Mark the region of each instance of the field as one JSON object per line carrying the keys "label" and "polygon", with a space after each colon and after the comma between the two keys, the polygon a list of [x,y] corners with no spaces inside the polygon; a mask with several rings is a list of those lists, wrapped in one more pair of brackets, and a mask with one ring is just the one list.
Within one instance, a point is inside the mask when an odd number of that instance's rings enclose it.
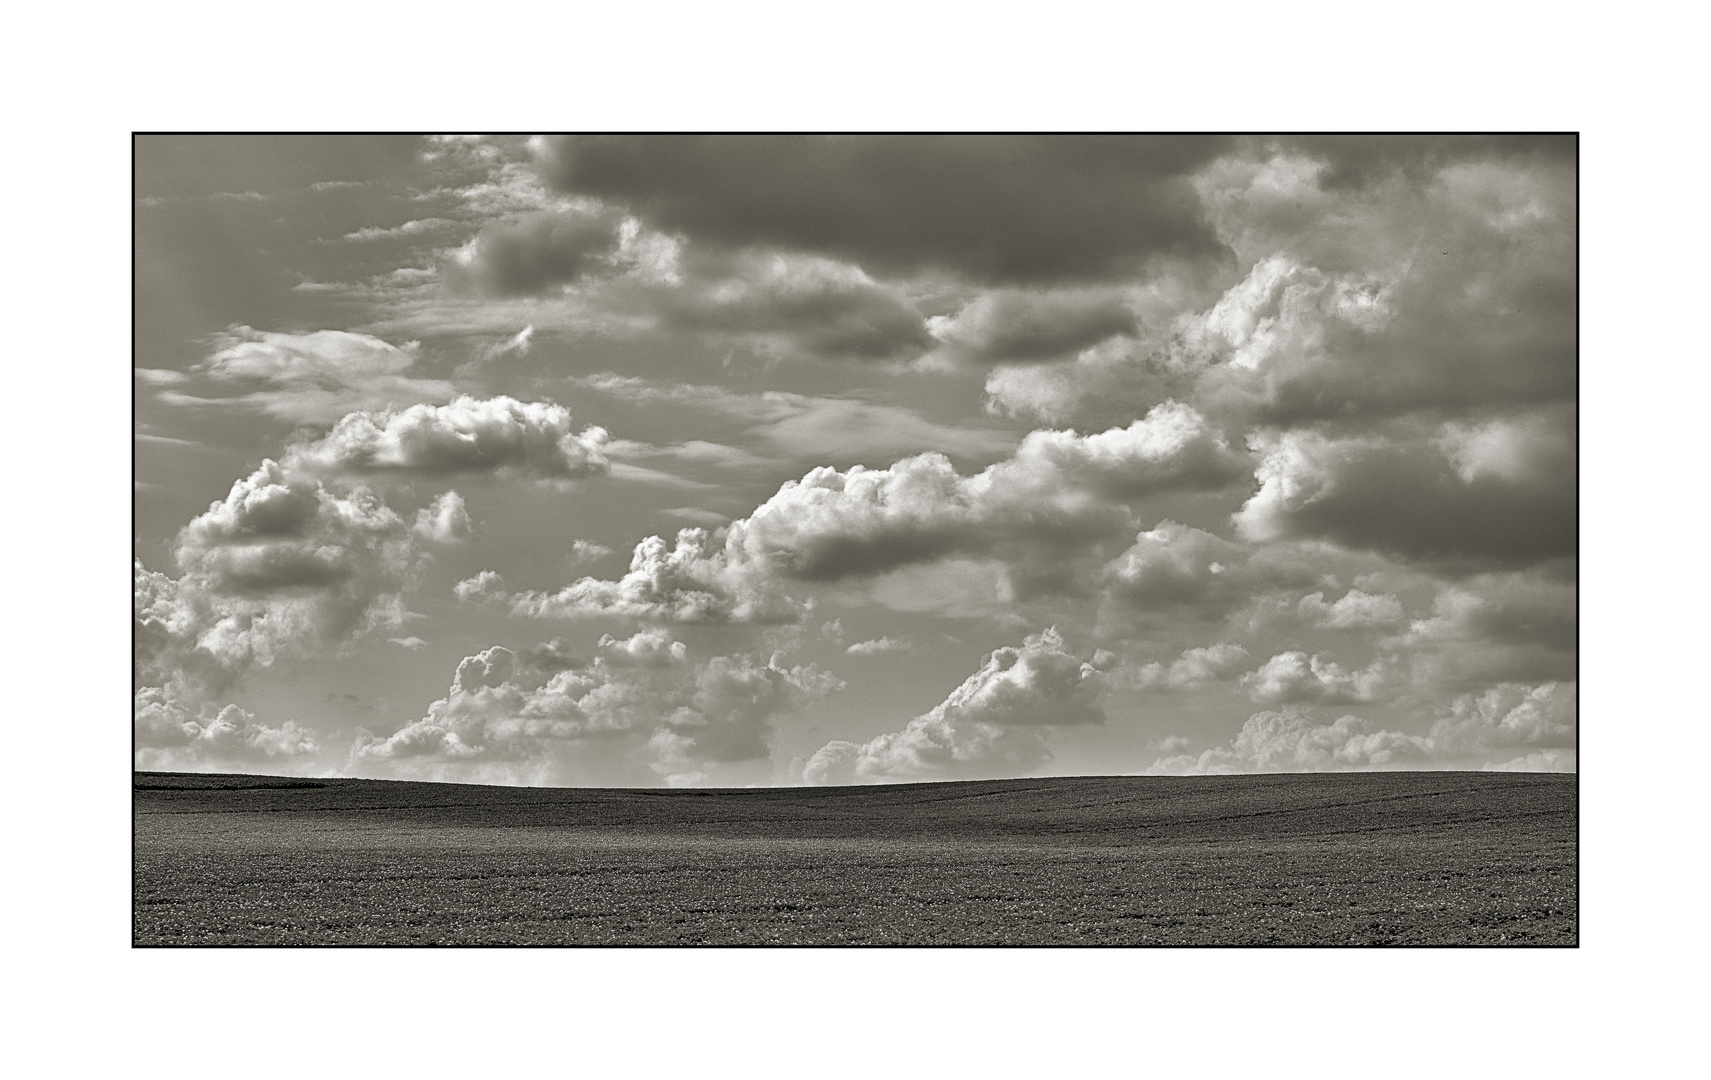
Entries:
{"label": "field", "polygon": [[1563,774],[1398,773],[1172,778],[1096,777],[862,787],[695,790],[528,789],[373,781],[145,773],[135,774],[134,942],[139,945],[1411,945],[1577,945],[1577,778]]}

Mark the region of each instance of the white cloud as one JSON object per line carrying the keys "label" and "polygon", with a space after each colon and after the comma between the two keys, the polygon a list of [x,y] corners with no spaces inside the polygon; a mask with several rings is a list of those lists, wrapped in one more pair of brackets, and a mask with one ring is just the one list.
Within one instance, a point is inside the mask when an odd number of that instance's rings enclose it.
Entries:
{"label": "white cloud", "polygon": [[[372,335],[334,330],[297,334],[261,332],[246,326],[235,326],[216,336],[215,348],[201,369],[222,383],[257,386],[251,391],[230,400],[249,405],[280,419],[296,423],[329,423],[354,410],[383,408],[449,399],[456,390],[445,380],[415,378],[409,374],[417,359],[414,342],[400,348]],[[205,404],[208,400],[167,393],[162,399],[179,403]]]}
{"label": "white cloud", "polygon": [[394,470],[435,475],[465,472],[494,472],[502,476],[554,480],[571,480],[602,474],[610,468],[603,449],[608,433],[596,426],[574,434],[569,410],[551,402],[522,402],[504,395],[484,400],[463,395],[445,406],[416,405],[402,411],[354,412],[343,417],[325,437],[293,445],[287,461],[295,467],[326,472],[368,473]]}
{"label": "white cloud", "polygon": [[1328,724],[1317,723],[1303,710],[1288,707],[1282,711],[1262,712],[1251,715],[1236,738],[1226,747],[1210,749],[1197,756],[1181,755],[1157,760],[1148,773],[1308,772],[1411,767],[1422,767],[1433,758],[1433,744],[1427,738],[1383,730],[1374,731],[1365,719],[1348,714]]}
{"label": "white cloud", "polygon": [[[577,388],[635,405],[677,407],[707,414],[742,425],[748,436],[779,457],[795,460],[894,460],[898,455],[934,450],[949,454],[996,455],[1014,446],[1016,434],[1002,429],[931,421],[912,409],[850,397],[823,397],[776,391],[743,395],[721,386],[658,382],[604,373],[573,379]],[[755,464],[734,459],[733,464]]]}
{"label": "white cloud", "polygon": [[1519,751],[1564,754],[1574,752],[1577,734],[1577,684],[1549,682],[1531,686],[1504,682],[1480,694],[1458,697],[1450,706],[1447,714],[1432,724],[1431,737],[1443,756],[1472,759]]}
{"label": "white cloud", "polygon": [[196,709],[179,700],[169,688],[143,686],[134,697],[135,765],[137,769],[195,771],[212,768],[262,767],[288,770],[320,751],[316,733],[289,720],[276,727],[259,723],[254,715],[231,703],[217,710],[205,703]]}
{"label": "white cloud", "polygon": [[416,651],[428,646],[429,642],[417,636],[412,635],[405,637],[394,637],[388,639],[389,643],[395,644],[409,651]]}
{"label": "white cloud", "polygon": [[1231,678],[1243,669],[1250,660],[1250,655],[1245,647],[1229,642],[1221,642],[1210,646],[1187,649],[1167,666],[1158,662],[1148,663],[1125,675],[1125,681],[1139,689],[1194,689]]}
{"label": "white cloud", "polygon": [[1277,772],[1386,768],[1475,768],[1520,771],[1573,771],[1576,765],[1576,693],[1574,685],[1551,682],[1533,686],[1503,684],[1455,699],[1425,736],[1375,729],[1363,718],[1348,714],[1327,725],[1313,720],[1307,707],[1292,704],[1279,711],[1253,714],[1232,743],[1196,755],[1179,753],[1160,759],[1147,771],[1159,773]]}
{"label": "white cloud", "polygon": [[475,576],[458,582],[454,587],[454,594],[461,602],[502,602],[507,595],[502,578],[498,573],[490,570],[484,570]]}
{"label": "white cloud", "polygon": [[804,766],[804,779],[810,783],[873,782],[883,780],[1027,774],[1053,757],[1041,731],[1061,726],[1104,722],[1101,700],[1107,689],[1106,676],[1092,664],[1070,653],[1055,627],[1026,637],[1021,647],[1005,647],[991,652],[982,666],[936,708],[909,721],[901,731],[880,735],[863,746],[836,740],[815,753]]}
{"label": "white cloud", "polygon": [[1322,590],[1308,595],[1297,602],[1296,611],[1302,620],[1313,627],[1334,629],[1376,629],[1400,626],[1404,620],[1403,608],[1397,597],[1387,594],[1373,595],[1356,588],[1350,590],[1333,604],[1326,604]]}
{"label": "white cloud", "polygon": [[1241,535],[1258,543],[1305,536],[1413,559],[1484,566],[1524,566],[1576,554],[1576,467],[1570,415],[1553,414],[1466,429],[1450,423],[1429,431],[1405,424],[1378,434],[1337,438],[1307,430],[1253,437],[1250,442],[1265,455],[1255,474],[1262,486],[1233,518]]}
{"label": "white cloud", "polygon": [[1040,292],[1012,289],[983,292],[953,315],[927,319],[928,330],[941,346],[925,362],[941,359],[947,363],[967,362],[980,363],[1039,359],[1075,352],[1114,336],[1136,332],[1135,316],[1119,291],[1106,289],[1063,289]]}
{"label": "white cloud", "polygon": [[769,583],[741,566],[733,567],[727,553],[705,528],[680,529],[674,547],[668,549],[662,537],[649,537],[635,547],[628,573],[615,581],[585,577],[554,592],[526,591],[510,597],[516,614],[539,618],[610,616],[679,623],[774,622],[794,620],[798,605],[771,588]]}
{"label": "white cloud", "polygon": [[1012,457],[968,478],[959,475],[947,457],[933,453],[907,458],[883,470],[818,468],[784,486],[749,516],[713,533],[700,529],[681,530],[673,549],[654,536],[635,547],[630,573],[615,582],[585,578],[553,593],[532,593],[517,597],[517,612],[536,616],[613,615],[672,621],[767,621],[790,618],[795,607],[777,591],[781,584],[875,577],[901,568],[966,555],[999,554],[1011,562],[1036,567],[1080,552],[1131,527],[1132,514],[1122,501],[1161,491],[1221,487],[1245,470],[1240,459],[1194,411],[1170,402],[1132,425],[1094,435],[1045,431],[1030,433]]}
{"label": "white cloud", "polygon": [[248,668],[339,647],[370,631],[397,628],[405,619],[402,592],[419,570],[420,557],[406,522],[364,487],[339,493],[269,460],[181,531],[174,548],[180,579],[135,567],[138,668],[145,686],[180,676],[218,684],[241,676]]}
{"label": "white cloud", "polygon": [[771,721],[842,685],[812,665],[787,669],[746,656],[715,656],[693,663],[685,646],[660,630],[644,630],[626,639],[603,636],[591,661],[537,667],[498,645],[461,661],[447,696],[431,704],[426,715],[385,738],[365,733],[354,744],[347,769],[357,774],[519,784],[620,784],[697,782],[715,776],[750,775],[769,770]]}
{"label": "white cloud", "polygon": [[571,556],[574,561],[581,562],[593,562],[613,554],[613,549],[605,545],[583,539],[577,539],[572,542],[571,549]]}
{"label": "white cloud", "polygon": [[169,369],[153,369],[139,368],[134,370],[135,377],[140,381],[152,386],[167,386],[180,385],[189,381],[189,376],[182,372]]}
{"label": "white cloud", "polygon": [[1362,670],[1350,670],[1318,654],[1310,656],[1303,651],[1293,650],[1275,655],[1259,668],[1243,677],[1240,683],[1254,701],[1269,704],[1305,702],[1330,703],[1373,701],[1384,691],[1389,665],[1380,659]]}
{"label": "white cloud", "polygon": [[728,532],[727,547],[744,562],[765,564],[800,580],[832,580],[851,575],[867,575],[956,554],[980,554],[1008,544],[1080,547],[1129,524],[1123,500],[1159,491],[1221,487],[1244,471],[1242,462],[1194,411],[1170,402],[1129,426],[1083,437],[1073,432],[1037,431],[1026,437],[1013,456],[971,477],[961,477],[943,455],[923,454],[881,470],[819,468],[790,483]]}
{"label": "white cloud", "polygon": [[907,639],[895,639],[888,636],[853,643],[844,651],[851,655],[872,655],[905,650],[910,647]]}
{"label": "white cloud", "polygon": [[435,498],[429,507],[418,511],[414,527],[415,533],[424,539],[439,543],[454,543],[467,539],[473,531],[474,526],[468,514],[462,497],[453,489]]}
{"label": "white cloud", "polygon": [[1565,680],[1574,678],[1577,644],[1577,591],[1574,581],[1535,573],[1484,574],[1437,587],[1430,615],[1412,620],[1403,632],[1380,639],[1379,647],[1403,659],[1416,682],[1455,684]]}

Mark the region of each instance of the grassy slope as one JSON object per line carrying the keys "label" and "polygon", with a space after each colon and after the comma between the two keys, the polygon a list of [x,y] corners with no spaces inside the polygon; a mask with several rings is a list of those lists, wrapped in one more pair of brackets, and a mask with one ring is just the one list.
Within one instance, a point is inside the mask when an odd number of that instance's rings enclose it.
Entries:
{"label": "grassy slope", "polygon": [[503,788],[375,781],[146,774],[136,776],[136,939],[138,943],[941,944],[1575,943],[1576,939],[1576,777],[1466,773],[1373,773],[1180,778],[1072,778],[863,787],[685,791]]}

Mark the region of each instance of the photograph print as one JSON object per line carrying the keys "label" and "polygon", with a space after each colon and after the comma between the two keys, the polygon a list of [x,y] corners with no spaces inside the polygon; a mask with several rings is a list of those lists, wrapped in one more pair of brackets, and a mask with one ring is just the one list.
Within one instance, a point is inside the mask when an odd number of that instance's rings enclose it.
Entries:
{"label": "photograph print", "polygon": [[133,136],[134,520],[132,942],[137,946],[1578,946],[1578,137],[1558,134],[137,134]]}

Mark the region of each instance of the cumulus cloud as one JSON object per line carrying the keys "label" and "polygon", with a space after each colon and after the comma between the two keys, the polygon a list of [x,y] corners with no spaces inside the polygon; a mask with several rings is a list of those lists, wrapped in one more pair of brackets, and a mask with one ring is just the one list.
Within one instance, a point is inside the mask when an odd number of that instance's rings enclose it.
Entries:
{"label": "cumulus cloud", "polygon": [[918,455],[881,470],[820,468],[787,485],[728,533],[728,545],[747,561],[768,563],[799,579],[829,581],[852,575],[876,573],[953,554],[983,554],[1008,543],[1082,544],[1122,529],[1129,521],[1121,501],[1161,491],[1215,489],[1242,475],[1244,463],[1194,411],[1169,402],[1127,427],[1087,436],[1061,431],[1033,431],[1010,457],[971,477],[961,477],[941,454]]}
{"label": "cumulus cloud", "polygon": [[[266,332],[239,325],[215,335],[213,352],[199,368],[218,383],[254,388],[230,400],[252,406],[274,417],[294,423],[329,423],[353,410],[382,408],[450,399],[456,391],[450,382],[414,377],[409,373],[417,360],[415,343],[400,347],[368,334],[331,330],[297,334]],[[203,403],[207,400],[169,392],[163,399],[183,403]]]}
{"label": "cumulus cloud", "polygon": [[[996,455],[1013,447],[1015,434],[997,428],[935,422],[906,407],[853,398],[815,396],[776,391],[742,395],[720,386],[657,382],[607,374],[576,378],[576,387],[638,406],[686,408],[744,426],[746,434],[774,454],[788,459],[861,462],[930,450],[951,454]],[[755,465],[751,459],[737,464]]]}
{"label": "cumulus cloud", "polygon": [[1019,281],[1086,278],[1133,272],[1159,256],[1213,256],[1220,247],[1202,222],[1198,197],[1186,176],[1228,144],[1221,138],[1070,136],[959,136],[647,135],[562,137],[544,141],[539,167],[548,184],[570,194],[598,197],[627,207],[655,227],[730,247],[764,246],[818,252],[880,270],[948,269],[980,279]]}
{"label": "cumulus cloud", "polygon": [[922,315],[904,295],[873,280],[858,267],[829,260],[795,255],[742,253],[724,258],[695,260],[688,267],[700,273],[671,288],[656,288],[645,299],[647,307],[667,329],[729,336],[748,343],[764,354],[784,360],[798,356],[835,359],[882,360],[913,359],[933,344]]}
{"label": "cumulus cloud", "polygon": [[1428,438],[1404,434],[1333,437],[1310,431],[1292,431],[1255,440],[1263,459],[1255,473],[1261,487],[1234,517],[1239,533],[1258,542],[1311,537],[1412,559],[1480,569],[1518,567],[1574,556],[1578,546],[1576,462],[1572,439],[1554,423],[1502,421],[1471,430],[1448,424]]}
{"label": "cumulus cloud", "polygon": [[[1323,162],[1287,153],[1217,163],[1198,180],[1216,227],[1253,273],[1221,301],[1227,317],[1198,342],[1209,362],[1207,389],[1227,394],[1266,421],[1287,423],[1350,412],[1389,415],[1423,409],[1486,409],[1574,399],[1575,185],[1572,160],[1440,161],[1428,177],[1383,176],[1360,191],[1331,184]],[[1232,363],[1232,350],[1245,350],[1243,363]]]}
{"label": "cumulus cloud", "polygon": [[141,681],[152,684],[190,671],[218,683],[211,673],[222,672],[229,677],[249,667],[336,648],[371,630],[394,629],[403,622],[402,591],[419,569],[419,555],[406,522],[362,486],[341,494],[269,460],[181,530],[173,552],[182,574],[177,580],[136,565],[137,654]]}
{"label": "cumulus cloud", "polygon": [[1365,719],[1348,714],[1328,724],[1316,723],[1306,711],[1293,708],[1252,714],[1229,746],[1210,749],[1197,756],[1181,755],[1159,760],[1147,772],[1156,773],[1306,772],[1418,767],[1432,760],[1433,748],[1430,739],[1384,730],[1374,730]]}
{"label": "cumulus cloud", "polygon": [[941,704],[910,721],[901,731],[885,734],[861,745],[836,740],[815,753],[804,766],[804,780],[813,784],[1027,774],[1053,758],[1042,732],[1055,727],[1105,722],[1101,701],[1109,686],[1102,671],[1068,651],[1056,627],[1027,637],[1020,647],[1004,647],[990,653],[983,665]]}
{"label": "cumulus cloud", "polygon": [[450,259],[444,269],[445,279],[454,288],[485,296],[541,295],[574,283],[590,274],[612,270],[621,244],[622,215],[605,210],[576,210],[530,212],[515,220],[489,225]]}
{"label": "cumulus cloud", "polygon": [[498,645],[461,661],[447,695],[431,704],[425,716],[385,738],[364,732],[354,744],[348,768],[359,774],[523,784],[698,782],[728,767],[758,768],[769,756],[772,719],[842,685],[812,665],[787,669],[746,656],[714,656],[696,664],[683,644],[654,628],[621,640],[605,635],[587,662],[564,657],[557,648],[536,649],[522,659]]}
{"label": "cumulus cloud", "polygon": [[1381,660],[1361,670],[1350,670],[1318,654],[1309,655],[1298,649],[1274,655],[1259,668],[1243,677],[1241,683],[1254,701],[1269,704],[1306,702],[1325,703],[1363,702],[1375,700],[1385,688],[1388,665]]}
{"label": "cumulus cloud", "polygon": [[1124,681],[1138,689],[1194,689],[1231,678],[1244,669],[1251,659],[1247,649],[1235,643],[1221,642],[1210,646],[1187,649],[1168,665],[1156,661],[1145,664],[1125,675]]}
{"label": "cumulus cloud", "polygon": [[136,692],[134,703],[134,767],[147,770],[199,771],[206,769],[260,767],[291,770],[321,749],[315,733],[289,720],[276,727],[260,723],[253,714],[231,703],[217,710],[210,705],[191,706],[178,699],[169,688],[145,686]]}
{"label": "cumulus cloud", "polygon": [[1133,544],[1098,570],[1108,614],[1130,620],[1153,621],[1167,616],[1174,620],[1219,618],[1269,591],[1312,584],[1324,574],[1315,560],[1284,545],[1255,546],[1225,539],[1203,530],[1165,519],[1154,528],[1136,533]]}
{"label": "cumulus cloud", "polygon": [[444,406],[417,405],[400,411],[354,412],[343,417],[325,436],[293,445],[287,461],[295,468],[332,473],[373,473],[391,471],[436,475],[482,471],[510,477],[555,480],[572,480],[603,474],[611,469],[603,448],[608,433],[595,426],[573,433],[570,410],[551,402],[523,402],[507,396],[479,399],[465,395]]}
{"label": "cumulus cloud", "polygon": [[1180,272],[1176,301],[1145,313],[1132,336],[1080,354],[1073,361],[999,369],[987,381],[993,409],[1056,423],[1099,423],[1173,396],[1222,419],[1290,427],[1305,423],[1429,413],[1530,409],[1575,399],[1575,186],[1572,153],[1510,154],[1491,147],[1448,150],[1451,139],[1409,152],[1410,168],[1357,169],[1355,185],[1337,181],[1339,157],[1284,140],[1258,140],[1207,165],[1193,179],[1215,231],[1234,253],[1239,276],[1206,297],[1201,274]]}
{"label": "cumulus cloud", "polygon": [[496,571],[484,570],[471,578],[460,580],[454,587],[454,595],[462,602],[499,602],[504,600],[507,594],[502,577]]}
{"label": "cumulus cloud", "polygon": [[870,278],[861,268],[845,262],[800,253],[688,247],[610,209],[592,206],[527,214],[518,219],[490,224],[446,262],[443,275],[454,290],[492,298],[567,294],[566,300],[617,333],[653,329],[694,333],[746,344],[773,358],[812,357],[882,360],[914,357],[932,344],[922,317],[905,295]]}
{"label": "cumulus cloud", "polygon": [[614,615],[684,622],[765,621],[793,618],[794,606],[777,591],[787,582],[821,583],[876,576],[905,567],[961,556],[1001,554],[1018,564],[1051,568],[1048,557],[1077,553],[1127,530],[1133,517],[1124,502],[1162,491],[1218,489],[1245,473],[1245,463],[1203,419],[1186,407],[1167,402],[1128,427],[1085,437],[1074,432],[1036,431],[1025,438],[1012,457],[969,477],[960,476],[945,456],[931,453],[905,459],[884,470],[821,467],[786,485],[748,516],[716,531],[683,529],[670,549],[661,537],[650,537],[635,548],[629,573],[617,581],[584,578],[554,593],[527,593],[515,599],[517,612],[537,616]]}
{"label": "cumulus cloud", "polygon": [[613,549],[605,545],[584,539],[577,539],[572,542],[570,557],[577,562],[593,562],[613,554]]}
{"label": "cumulus cloud", "polygon": [[438,543],[454,543],[467,539],[473,531],[474,526],[469,516],[463,499],[454,489],[437,496],[429,506],[418,511],[413,531],[421,538]]}
{"label": "cumulus cloud", "polygon": [[1404,620],[1403,608],[1397,597],[1387,594],[1374,595],[1352,588],[1334,603],[1326,603],[1323,591],[1317,591],[1301,598],[1296,605],[1296,612],[1303,621],[1312,626],[1329,629],[1378,629],[1400,626]]}
{"label": "cumulus cloud", "polygon": [[848,655],[872,655],[905,650],[910,647],[907,639],[897,639],[887,636],[883,636],[878,638],[866,640],[849,645],[845,650]]}
{"label": "cumulus cloud", "polygon": [[403,519],[363,486],[338,491],[269,459],[179,532],[174,548],[179,577],[134,564],[134,649],[139,748],[151,750],[150,767],[172,767],[168,761],[248,761],[313,754],[315,737],[289,724],[277,729],[216,708],[217,699],[258,669],[347,649],[367,634],[399,629],[407,616],[402,594],[420,575],[423,557],[412,530]]}
{"label": "cumulus cloud", "polygon": [[610,616],[679,623],[759,623],[793,621],[799,606],[746,565],[732,563],[726,547],[719,546],[713,534],[703,528],[681,529],[672,548],[659,536],[648,537],[634,548],[629,572],[615,581],[585,577],[554,592],[529,591],[509,597],[515,613],[540,618]]}
{"label": "cumulus cloud", "polygon": [[939,343],[939,355],[951,362],[992,363],[1049,358],[1075,352],[1115,336],[1137,333],[1136,315],[1117,292],[1086,289],[1045,292],[1001,290],[982,293],[952,316],[939,316],[928,320],[929,331]]}
{"label": "cumulus cloud", "polygon": [[1577,685],[1572,682],[1548,682],[1532,686],[1503,682],[1477,695],[1465,695],[1452,701],[1446,715],[1434,722],[1430,735],[1441,756],[1467,761],[1497,757],[1493,767],[1528,767],[1516,764],[1513,756],[1523,758],[1531,754],[1545,755],[1533,763],[1572,766],[1577,737]]}
{"label": "cumulus cloud", "polygon": [[1575,766],[1576,708],[1574,684],[1550,683],[1536,685],[1500,684],[1481,693],[1458,696],[1424,736],[1374,728],[1367,720],[1348,714],[1328,724],[1315,721],[1307,707],[1296,705],[1252,715],[1232,742],[1197,754],[1180,754],[1160,759],[1147,771],[1155,773],[1286,772],[1402,768],[1471,768],[1535,771],[1572,771]]}

